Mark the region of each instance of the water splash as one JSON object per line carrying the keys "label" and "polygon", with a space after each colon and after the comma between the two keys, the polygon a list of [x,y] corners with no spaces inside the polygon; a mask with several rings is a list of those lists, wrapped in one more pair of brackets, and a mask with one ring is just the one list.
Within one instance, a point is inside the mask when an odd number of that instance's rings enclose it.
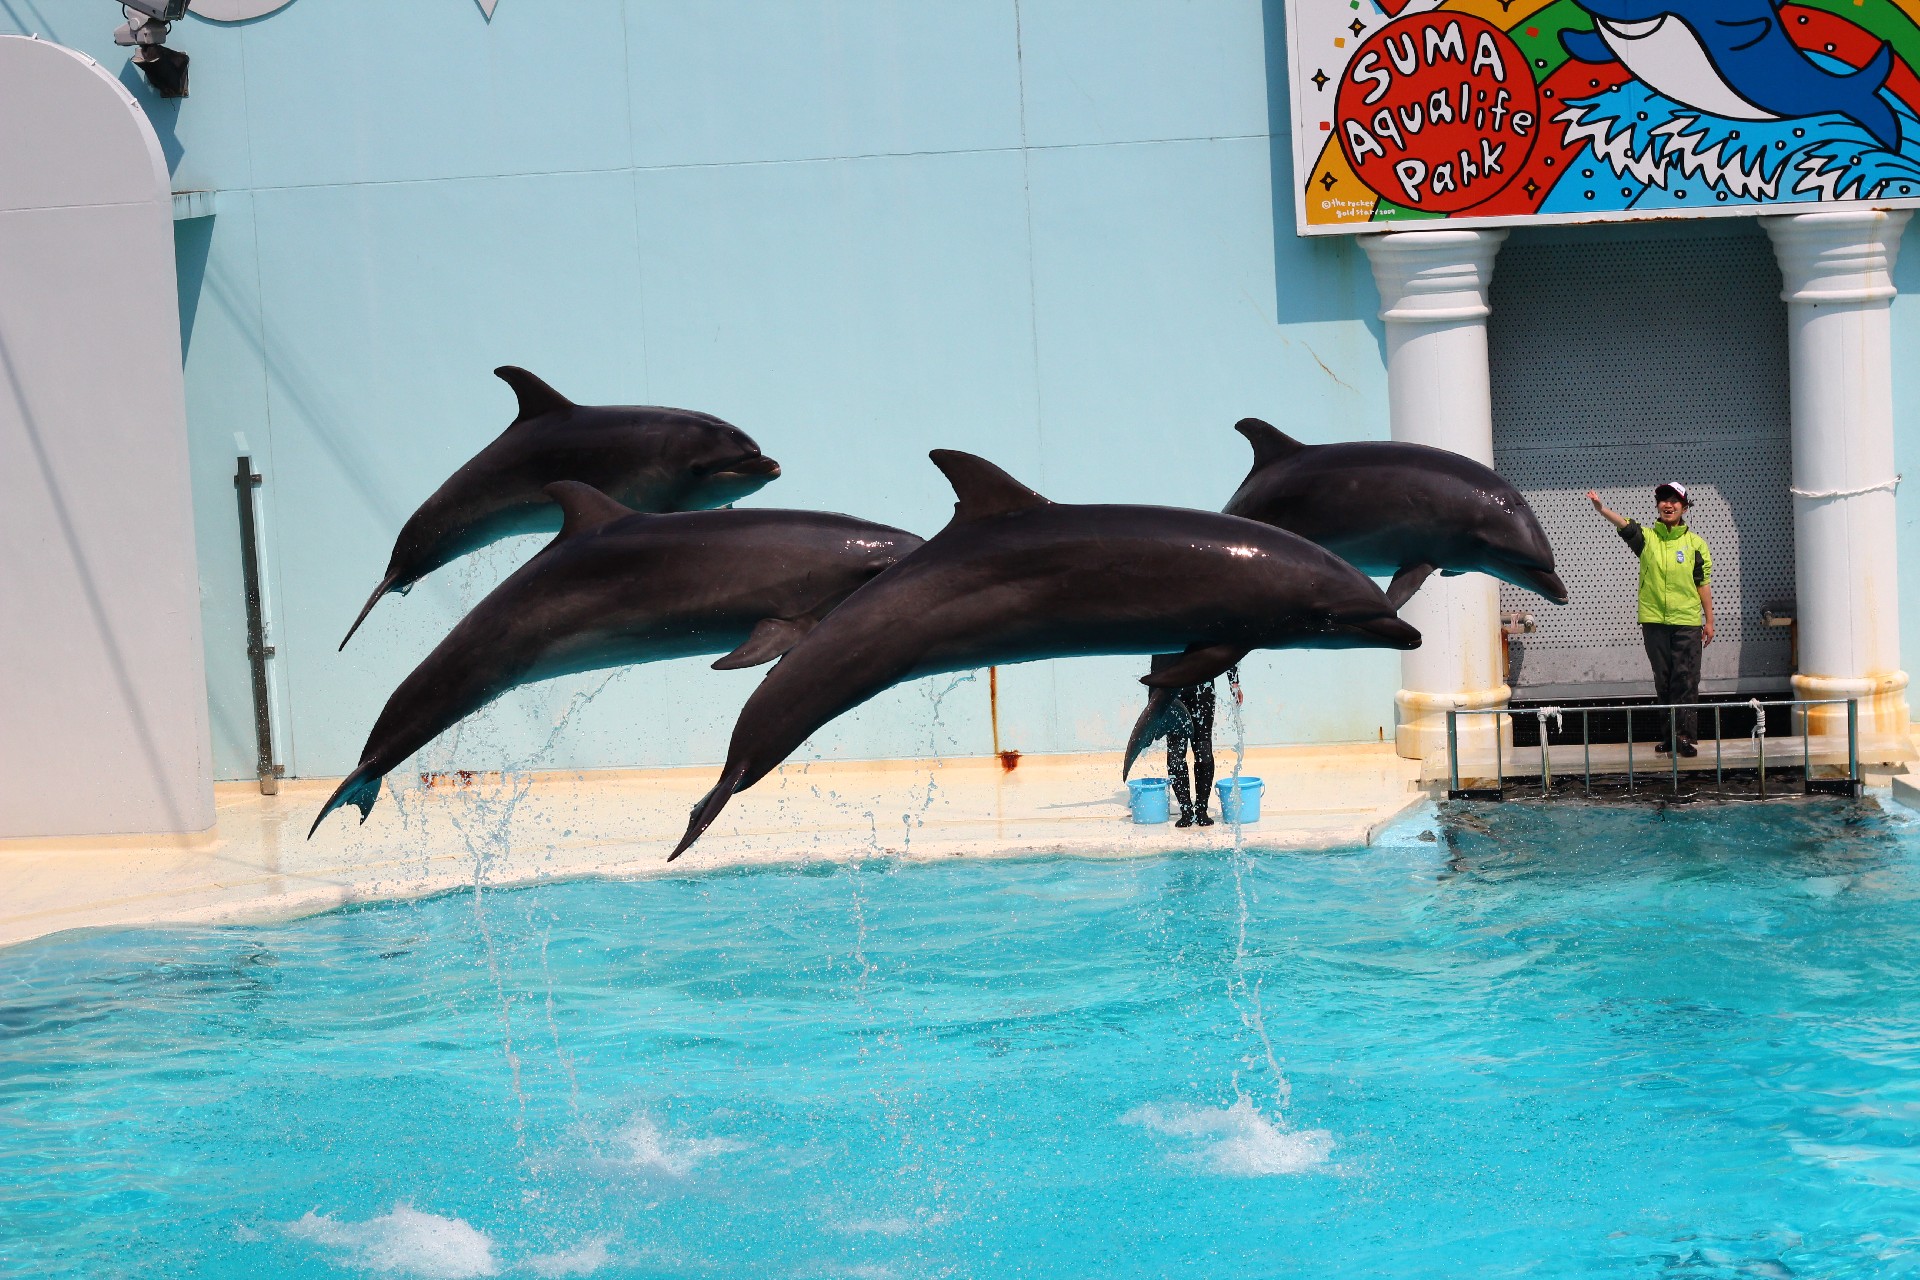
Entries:
{"label": "water splash", "polygon": [[442,1217],[399,1203],[388,1213],[357,1224],[310,1212],[282,1228],[286,1235],[338,1251],[349,1266],[378,1273],[425,1277],[431,1280],[463,1280],[500,1274],[493,1238],[462,1219]]}
{"label": "water splash", "polygon": [[[1243,773],[1246,750],[1245,722],[1240,699],[1235,689],[1228,697],[1229,722],[1234,736],[1234,757],[1230,780],[1230,793],[1233,797],[1232,846],[1229,857],[1234,881],[1236,905],[1236,938],[1233,971],[1228,987],[1229,998],[1244,1027],[1255,1036],[1272,1085],[1276,1115],[1283,1115],[1291,1100],[1291,1085],[1281,1066],[1266,1025],[1262,1003],[1261,980],[1248,981],[1247,941],[1252,899],[1247,884],[1247,872],[1251,870],[1251,859],[1245,844],[1239,786]],[[1240,1089],[1238,1072],[1233,1081],[1237,1100],[1252,1105]]]}
{"label": "water splash", "polygon": [[1227,1108],[1193,1106],[1189,1104],[1145,1104],[1122,1115],[1121,1122],[1141,1126],[1157,1133],[1190,1141],[1192,1145],[1179,1159],[1211,1173],[1247,1177],[1301,1174],[1326,1164],[1335,1142],[1327,1130],[1288,1131],[1269,1119],[1246,1096],[1241,1096]]}
{"label": "water splash", "polygon": [[692,1174],[696,1166],[715,1157],[744,1150],[745,1144],[731,1138],[719,1137],[703,1138],[682,1134],[667,1134],[651,1117],[643,1115],[635,1118],[615,1135],[614,1140],[622,1153],[614,1159],[620,1166],[631,1171],[664,1175],[681,1180]]}

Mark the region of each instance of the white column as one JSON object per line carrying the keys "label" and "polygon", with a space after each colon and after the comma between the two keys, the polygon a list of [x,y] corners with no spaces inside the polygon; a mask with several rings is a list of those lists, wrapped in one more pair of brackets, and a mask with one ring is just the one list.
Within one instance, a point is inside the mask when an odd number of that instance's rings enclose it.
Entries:
{"label": "white column", "polygon": [[[1788,305],[1799,662],[1793,681],[1798,698],[1861,698],[1861,730],[1870,759],[1902,755],[1908,726],[1907,674],[1900,668],[1890,306],[1896,291],[1891,276],[1908,211],[1812,213],[1761,219],[1774,244]],[[1845,732],[1844,708],[1813,712],[1814,732]]]}
{"label": "white column", "polygon": [[[1442,230],[1383,234],[1363,237],[1382,303],[1379,315],[1385,323],[1392,439],[1450,450],[1492,466],[1493,450],[1487,338],[1488,290],[1495,256],[1506,234],[1503,230]],[[1402,688],[1396,695],[1396,744],[1400,756],[1443,760],[1447,749],[1445,710],[1504,706],[1509,698],[1500,643],[1497,585],[1493,579],[1476,574],[1447,578],[1432,576],[1400,613],[1423,634],[1422,648],[1402,655]],[[1493,719],[1462,720],[1463,743],[1490,750]],[[1468,724],[1483,727],[1481,733],[1466,735]]]}

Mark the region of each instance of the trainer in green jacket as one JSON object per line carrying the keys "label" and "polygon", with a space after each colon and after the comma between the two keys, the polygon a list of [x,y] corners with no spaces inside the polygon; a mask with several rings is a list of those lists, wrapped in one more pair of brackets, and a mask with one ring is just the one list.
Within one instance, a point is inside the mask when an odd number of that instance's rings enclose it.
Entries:
{"label": "trainer in green jacket", "polygon": [[[1702,651],[1715,635],[1710,580],[1712,561],[1706,542],[1684,523],[1690,499],[1684,486],[1670,481],[1654,489],[1659,520],[1649,530],[1605,507],[1595,491],[1587,494],[1595,509],[1616,528],[1640,561],[1638,616],[1654,678],[1657,702],[1668,705],[1697,703]],[[1696,756],[1697,712],[1685,709],[1672,717],[1679,755]],[[1668,750],[1664,731],[1655,750]]]}

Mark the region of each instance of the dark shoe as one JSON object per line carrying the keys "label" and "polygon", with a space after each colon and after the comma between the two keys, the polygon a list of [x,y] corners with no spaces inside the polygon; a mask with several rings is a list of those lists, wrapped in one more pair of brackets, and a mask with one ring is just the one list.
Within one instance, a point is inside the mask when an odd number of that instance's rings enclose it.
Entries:
{"label": "dark shoe", "polygon": [[1191,810],[1182,810],[1179,816],[1174,823],[1175,827],[1184,828],[1193,826],[1194,818]]}
{"label": "dark shoe", "polygon": [[1195,824],[1202,827],[1214,825],[1215,820],[1209,816],[1205,810],[1200,810],[1195,819]]}
{"label": "dark shoe", "polygon": [[1681,757],[1690,758],[1697,757],[1699,753],[1696,745],[1692,741],[1681,740],[1678,745],[1678,753]]}
{"label": "dark shoe", "polygon": [[1668,754],[1669,750],[1669,745],[1664,739],[1656,744],[1655,749],[1657,754]]}

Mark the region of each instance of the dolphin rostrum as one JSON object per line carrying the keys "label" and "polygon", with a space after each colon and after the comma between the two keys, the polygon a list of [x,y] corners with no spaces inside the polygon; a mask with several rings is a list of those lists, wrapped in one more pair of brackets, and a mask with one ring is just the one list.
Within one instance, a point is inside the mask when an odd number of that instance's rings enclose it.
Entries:
{"label": "dolphin rostrum", "polygon": [[[1420,445],[1385,440],[1306,445],[1259,419],[1247,418],[1235,425],[1254,450],[1254,465],[1223,511],[1284,529],[1319,545],[1368,575],[1393,575],[1386,594],[1397,610],[1436,569],[1450,575],[1479,571],[1565,604],[1568,592],[1554,571],[1553,550],[1525,498],[1493,470],[1460,454]],[[1123,778],[1146,746],[1167,732],[1175,711],[1171,691],[1155,688],[1131,733],[1123,766]],[[1173,659],[1164,655],[1155,659],[1155,669]]]}
{"label": "dolphin rostrum", "polygon": [[583,483],[559,482],[546,489],[564,519],[558,536],[481,601],[395,690],[378,716],[355,770],[336,789],[312,826],[343,805],[357,805],[364,821],[378,795],[381,777],[442,732],[513,687],[569,673],[699,654],[724,653],[712,666],[725,670],[756,665],[779,656],[840,601],[922,542],[912,533],[855,518],[822,512],[749,509],[637,514]]}
{"label": "dolphin rostrum", "polygon": [[715,820],[733,794],[753,785],[826,723],[895,684],[929,674],[1050,658],[1182,650],[1181,657],[1146,682],[1180,687],[1211,678],[1259,647],[1417,647],[1419,632],[1398,618],[1380,587],[1337,557],[1289,533],[1231,516],[1165,507],[1053,504],[983,459],[947,449],[929,455],[951,482],[958,498],[951,522],[924,546],[864,586],[790,649],[746,702],[734,729],[722,777],[692,813],[675,859]]}
{"label": "dolphin rostrum", "polygon": [[1892,48],[1884,41],[1863,68],[1837,74],[1818,65],[1788,37],[1775,0],[1575,0],[1597,22],[1595,31],[1563,30],[1559,36],[1569,55],[1582,62],[1600,64],[1618,61],[1641,82],[1667,98],[1712,115],[1735,120],[1769,120],[1835,113],[1851,118],[1890,150],[1900,149],[1901,129],[1896,112],[1878,93],[1892,71]]}
{"label": "dolphin rostrum", "polygon": [[562,515],[544,493],[546,485],[565,480],[584,482],[638,512],[675,512],[721,507],[749,495],[780,475],[780,469],[744,431],[718,418],[697,411],[647,406],[577,406],[527,370],[504,365],[494,371],[517,394],[518,416],[499,437],[457,470],[406,521],[397,538],[385,574],[341,642],[341,650],[383,595],[391,591],[407,592],[421,577],[465,554],[517,533],[549,532],[560,527]]}

